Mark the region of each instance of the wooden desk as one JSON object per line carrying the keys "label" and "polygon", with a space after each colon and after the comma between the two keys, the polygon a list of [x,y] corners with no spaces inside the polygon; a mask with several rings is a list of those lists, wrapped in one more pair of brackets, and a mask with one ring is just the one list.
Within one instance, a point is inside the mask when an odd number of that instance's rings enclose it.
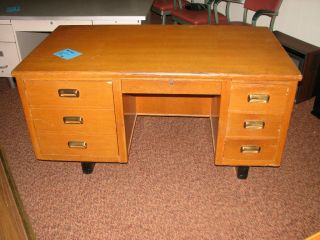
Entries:
{"label": "wooden desk", "polygon": [[[301,78],[300,73],[269,29],[238,26],[170,26],[144,25],[142,26],[66,26],[58,28],[13,71],[13,75],[17,78],[18,86],[36,157],[43,160],[81,161],[83,167],[91,166],[85,162],[127,162],[127,155],[137,115],[178,115],[210,118],[215,154],[214,164],[218,165],[241,166],[239,173],[243,171],[246,178],[248,166],[280,166],[296,90],[297,83]],[[70,48],[83,54],[68,61],[55,56],[53,53],[66,48]]]}

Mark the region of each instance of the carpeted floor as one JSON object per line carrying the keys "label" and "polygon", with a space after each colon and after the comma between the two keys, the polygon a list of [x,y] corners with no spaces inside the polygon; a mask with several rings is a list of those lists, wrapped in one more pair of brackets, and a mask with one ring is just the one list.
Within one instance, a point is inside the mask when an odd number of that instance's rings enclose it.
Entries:
{"label": "carpeted floor", "polygon": [[51,162],[37,161],[34,156],[16,89],[10,89],[4,79],[0,79],[0,145],[9,163],[27,213],[38,239],[154,239],[249,239],[285,239],[292,240],[305,238],[320,230],[320,120],[310,114],[314,99],[295,105],[282,166],[278,168],[251,168],[247,180],[237,180],[234,167],[216,167],[212,161],[213,157],[208,120],[203,118],[155,117],[140,117],[137,122],[128,164],[97,164],[92,175],[83,175],[79,163]]}

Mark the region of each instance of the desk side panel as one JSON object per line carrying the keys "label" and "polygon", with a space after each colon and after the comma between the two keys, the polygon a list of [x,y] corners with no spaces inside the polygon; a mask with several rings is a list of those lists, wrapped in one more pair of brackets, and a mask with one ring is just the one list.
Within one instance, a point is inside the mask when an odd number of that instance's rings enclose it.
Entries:
{"label": "desk side panel", "polygon": [[230,95],[231,81],[224,81],[222,85],[220,101],[219,117],[218,124],[217,136],[215,153],[215,157],[214,161],[216,165],[222,165],[224,164],[223,159],[223,153],[225,145],[225,140],[227,124],[228,114],[229,103]]}
{"label": "desk side panel", "polygon": [[125,126],[126,144],[127,151],[128,153],[131,145],[133,133],[136,121],[137,116],[136,103],[136,96],[130,95],[122,95],[123,101],[123,106],[124,122]]}
{"label": "desk side panel", "polygon": [[286,104],[286,110],[283,115],[282,124],[280,131],[279,145],[278,150],[276,155],[276,159],[275,163],[276,165],[280,165],[282,158],[283,152],[285,147],[287,136],[288,131],[290,124],[291,117],[293,109],[296,92],[297,88],[298,82],[291,82],[289,88],[288,94],[288,98]]}
{"label": "desk side panel", "polygon": [[25,82],[23,78],[21,77],[16,77],[16,80],[20,98],[24,113],[25,118],[29,132],[33,148],[34,151],[37,158],[37,159],[41,159],[40,148],[37,139],[36,135],[36,131],[34,127],[32,118],[31,111],[29,107],[28,99],[27,98]]}
{"label": "desk side panel", "polygon": [[[133,126],[134,128],[133,122],[129,123],[127,120],[127,126],[132,127],[132,128],[131,132],[130,129],[126,129],[126,123],[124,115],[125,115],[124,110],[124,101],[122,93],[121,84],[121,79],[119,78],[114,78],[113,81],[113,88],[114,106],[116,122],[117,132],[120,161],[122,163],[127,163],[128,161],[128,150],[129,144],[128,140],[132,138],[131,137],[133,130]],[[133,111],[135,107],[131,105],[127,110]],[[126,131],[129,131],[127,137],[126,136]],[[133,103],[131,102],[130,104],[134,104],[134,101]]]}

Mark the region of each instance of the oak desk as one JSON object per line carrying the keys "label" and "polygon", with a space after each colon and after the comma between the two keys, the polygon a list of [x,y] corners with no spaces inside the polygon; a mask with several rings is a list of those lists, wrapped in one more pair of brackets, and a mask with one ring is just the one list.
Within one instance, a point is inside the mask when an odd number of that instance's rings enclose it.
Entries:
{"label": "oak desk", "polygon": [[[245,179],[249,166],[280,166],[296,90],[297,82],[302,79],[300,73],[274,36],[267,28],[258,28],[239,26],[178,26],[143,25],[143,26],[60,26],[14,70],[13,74],[16,78],[36,157],[43,160],[81,161],[84,172],[91,172],[94,162],[113,162],[126,163],[132,135],[137,115],[177,115],[210,118],[213,143],[215,153],[214,164],[219,165],[238,166],[238,177]],[[62,59],[52,54],[67,48],[80,52],[82,55],[69,60]]]}

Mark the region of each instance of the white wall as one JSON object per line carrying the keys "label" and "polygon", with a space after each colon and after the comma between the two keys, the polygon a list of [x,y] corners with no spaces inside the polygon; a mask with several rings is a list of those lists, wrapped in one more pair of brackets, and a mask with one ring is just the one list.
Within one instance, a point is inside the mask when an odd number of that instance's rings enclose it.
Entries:
{"label": "white wall", "polygon": [[[279,10],[279,14],[275,21],[274,30],[277,30],[317,46],[320,47],[320,0],[283,0],[282,4]],[[242,6],[237,4],[233,4],[231,8],[231,14],[232,20],[242,20],[243,12]],[[262,26],[268,26],[269,22],[269,18],[263,17],[258,21],[257,25]],[[249,13],[248,19],[251,19],[251,15]]]}

